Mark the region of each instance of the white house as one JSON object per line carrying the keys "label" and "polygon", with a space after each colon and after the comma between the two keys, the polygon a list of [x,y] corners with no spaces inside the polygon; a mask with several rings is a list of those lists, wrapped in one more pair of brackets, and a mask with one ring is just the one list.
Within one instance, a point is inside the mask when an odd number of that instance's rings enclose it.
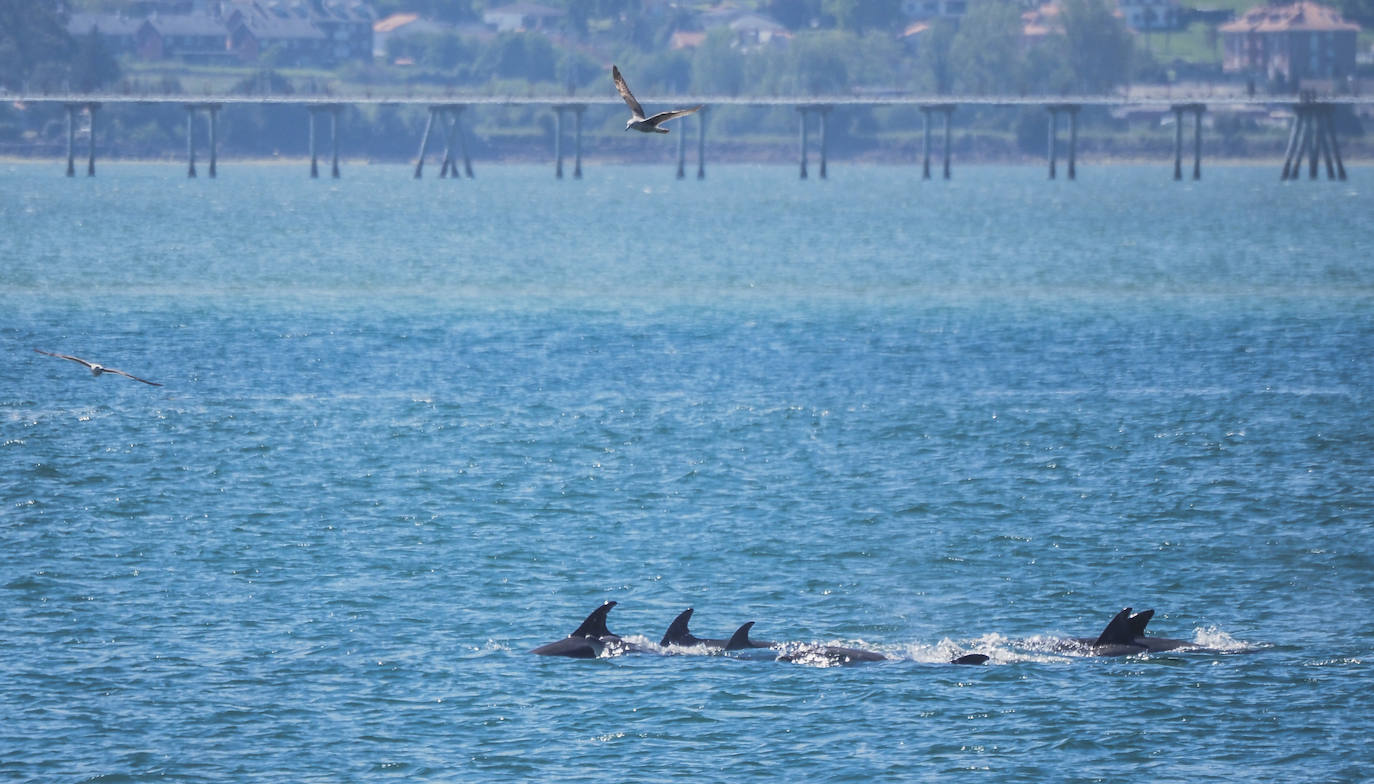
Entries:
{"label": "white house", "polygon": [[937,18],[955,18],[963,16],[966,12],[968,4],[967,0],[902,0],[902,11],[909,19],[922,20]]}
{"label": "white house", "polygon": [[484,23],[500,32],[547,29],[559,25],[566,13],[562,10],[527,2],[519,2],[486,10],[482,17]]}
{"label": "white house", "polygon": [[1118,0],[1118,5],[1125,23],[1134,30],[1172,30],[1182,27],[1179,0]]}

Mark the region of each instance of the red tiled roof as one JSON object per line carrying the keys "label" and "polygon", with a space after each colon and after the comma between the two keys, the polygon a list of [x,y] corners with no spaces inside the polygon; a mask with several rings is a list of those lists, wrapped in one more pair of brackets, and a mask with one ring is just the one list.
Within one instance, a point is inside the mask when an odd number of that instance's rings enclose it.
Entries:
{"label": "red tiled roof", "polygon": [[1029,38],[1049,35],[1049,34],[1063,31],[1063,26],[1059,18],[1061,10],[1057,3],[1051,2],[1022,13],[1022,35]]}
{"label": "red tiled roof", "polygon": [[679,31],[673,33],[670,39],[670,48],[675,50],[679,49],[696,48],[705,42],[706,37],[706,33],[702,32]]}
{"label": "red tiled roof", "polygon": [[1300,31],[1360,31],[1360,25],[1345,21],[1338,11],[1333,8],[1304,0],[1290,5],[1257,7],[1249,10],[1236,20],[1219,27],[1220,32],[1237,33],[1262,33]]}
{"label": "red tiled roof", "polygon": [[397,13],[380,20],[376,21],[373,25],[374,32],[390,32],[413,22],[419,18],[419,15],[415,13]]}

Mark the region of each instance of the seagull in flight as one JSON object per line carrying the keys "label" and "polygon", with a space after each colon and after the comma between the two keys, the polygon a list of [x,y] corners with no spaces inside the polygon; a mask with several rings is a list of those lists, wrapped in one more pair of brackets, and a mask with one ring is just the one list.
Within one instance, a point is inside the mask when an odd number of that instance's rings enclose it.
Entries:
{"label": "seagull in flight", "polygon": [[669,120],[696,112],[702,108],[700,104],[692,107],[661,112],[646,118],[642,107],[632,94],[617,67],[613,65],[612,72],[613,81],[619,93],[632,112],[632,117],[627,121],[625,130],[633,129],[646,133],[670,133],[667,129],[658,126]]}
{"label": "seagull in flight", "polygon": [[37,353],[76,362],[90,369],[93,376],[99,376],[105,373],[120,375],[152,386],[163,386],[162,384],[137,377],[118,369],[106,367],[75,356],[50,352],[39,349],[33,349]]}

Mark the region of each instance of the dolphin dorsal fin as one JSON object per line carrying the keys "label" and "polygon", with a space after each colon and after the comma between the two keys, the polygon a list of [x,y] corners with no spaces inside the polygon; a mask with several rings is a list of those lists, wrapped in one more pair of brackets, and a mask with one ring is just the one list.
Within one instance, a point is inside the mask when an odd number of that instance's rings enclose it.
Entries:
{"label": "dolphin dorsal fin", "polygon": [[678,615],[670,625],[659,644],[660,646],[677,645],[694,645],[698,640],[689,632],[688,623],[693,612],[693,608],[688,608]]}
{"label": "dolphin dorsal fin", "polygon": [[1152,618],[1155,612],[1152,608],[1131,616],[1129,620],[1129,626],[1134,637],[1142,637],[1146,636],[1146,626]]}
{"label": "dolphin dorsal fin", "polygon": [[1128,607],[1119,612],[1109,623],[1094,644],[1094,646],[1115,645],[1132,645],[1135,635],[1133,634],[1129,618],[1132,609]]}
{"label": "dolphin dorsal fin", "polygon": [[740,626],[727,642],[725,648],[726,651],[740,650],[755,647],[749,639],[749,632],[755,622],[751,621]]}
{"label": "dolphin dorsal fin", "polygon": [[613,601],[607,601],[591,613],[587,617],[577,629],[568,636],[573,637],[588,637],[599,638],[605,636],[611,636],[606,624],[606,619],[609,612],[617,603]]}

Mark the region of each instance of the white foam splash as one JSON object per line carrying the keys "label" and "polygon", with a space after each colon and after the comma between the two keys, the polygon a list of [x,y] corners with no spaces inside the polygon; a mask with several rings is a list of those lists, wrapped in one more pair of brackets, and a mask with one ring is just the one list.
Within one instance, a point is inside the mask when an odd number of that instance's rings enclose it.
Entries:
{"label": "white foam splash", "polygon": [[1225,652],[1234,652],[1248,650],[1254,647],[1244,641],[1238,640],[1215,626],[1195,629],[1193,641],[1197,646]]}

